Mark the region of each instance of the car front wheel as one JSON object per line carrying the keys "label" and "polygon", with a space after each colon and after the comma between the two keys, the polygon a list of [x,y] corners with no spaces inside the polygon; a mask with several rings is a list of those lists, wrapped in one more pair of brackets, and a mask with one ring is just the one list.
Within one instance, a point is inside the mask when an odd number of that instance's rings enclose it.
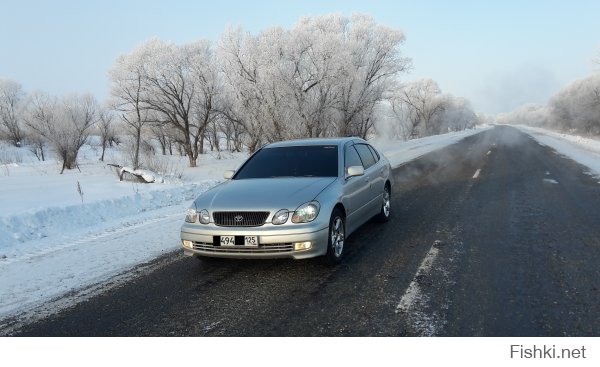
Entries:
{"label": "car front wheel", "polygon": [[341,210],[335,209],[332,214],[330,221],[327,252],[325,256],[326,258],[326,262],[330,265],[334,265],[340,262],[343,255],[345,239],[345,219]]}

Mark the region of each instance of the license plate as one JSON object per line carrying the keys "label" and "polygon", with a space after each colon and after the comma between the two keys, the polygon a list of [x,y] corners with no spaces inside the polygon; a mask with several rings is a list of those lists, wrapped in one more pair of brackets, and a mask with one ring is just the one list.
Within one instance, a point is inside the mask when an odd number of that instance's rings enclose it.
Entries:
{"label": "license plate", "polygon": [[258,245],[258,240],[257,236],[244,236],[244,246],[249,247],[257,247]]}
{"label": "license plate", "polygon": [[215,242],[218,242],[220,246],[235,246],[254,247],[258,247],[259,243],[258,240],[258,236],[218,236],[218,240]]}
{"label": "license plate", "polygon": [[235,236],[220,236],[220,246],[234,246],[235,244]]}

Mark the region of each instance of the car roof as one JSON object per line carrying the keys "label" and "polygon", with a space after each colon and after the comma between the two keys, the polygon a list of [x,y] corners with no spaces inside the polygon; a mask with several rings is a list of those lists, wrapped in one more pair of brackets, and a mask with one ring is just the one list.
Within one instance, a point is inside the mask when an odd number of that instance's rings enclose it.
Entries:
{"label": "car roof", "polygon": [[363,141],[365,140],[355,137],[340,137],[338,138],[320,138],[302,139],[283,141],[272,143],[265,146],[264,148],[276,148],[294,146],[299,146],[322,145],[334,145],[341,146],[350,141]]}

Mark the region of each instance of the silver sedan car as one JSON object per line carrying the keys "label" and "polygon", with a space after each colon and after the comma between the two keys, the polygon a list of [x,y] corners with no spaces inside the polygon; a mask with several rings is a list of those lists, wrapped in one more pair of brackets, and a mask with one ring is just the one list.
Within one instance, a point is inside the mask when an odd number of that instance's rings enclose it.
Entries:
{"label": "silver sedan car", "polygon": [[329,264],[337,264],[343,256],[345,240],[353,231],[373,217],[383,222],[389,221],[392,182],[390,165],[387,159],[364,140],[357,138],[335,138],[286,141],[266,145],[256,152],[236,171],[225,171],[226,181],[199,196],[188,211],[180,234],[185,255],[201,257],[248,258],[289,258],[300,259],[323,256]]}

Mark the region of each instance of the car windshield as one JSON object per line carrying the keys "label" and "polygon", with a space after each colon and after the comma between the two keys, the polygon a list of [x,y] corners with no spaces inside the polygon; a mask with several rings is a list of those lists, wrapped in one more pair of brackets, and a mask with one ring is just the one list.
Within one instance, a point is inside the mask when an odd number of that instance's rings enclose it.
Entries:
{"label": "car windshield", "polygon": [[242,166],[233,179],[265,178],[280,177],[337,177],[338,173],[338,153],[337,146],[333,145],[310,145],[308,146],[296,146],[269,148],[264,148],[259,151]]}

